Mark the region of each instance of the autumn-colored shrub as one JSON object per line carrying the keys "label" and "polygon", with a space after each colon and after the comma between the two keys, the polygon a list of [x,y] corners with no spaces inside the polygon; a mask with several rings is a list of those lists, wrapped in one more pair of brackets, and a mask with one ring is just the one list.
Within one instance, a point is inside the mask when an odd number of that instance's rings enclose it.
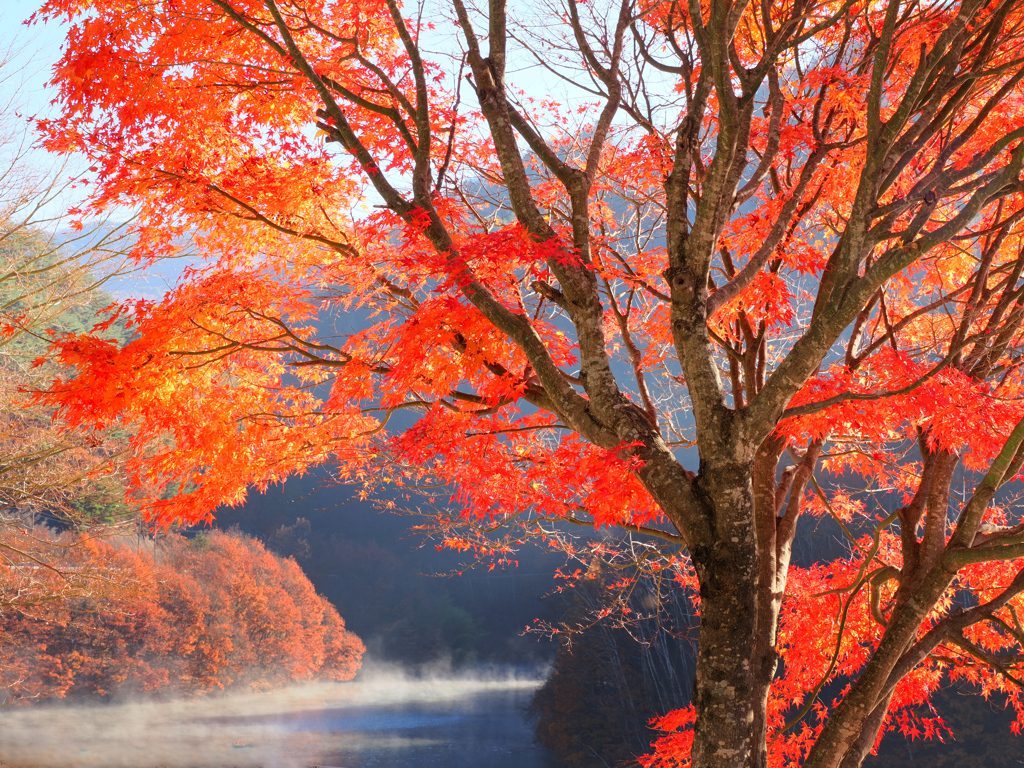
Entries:
{"label": "autumn-colored shrub", "polygon": [[[87,597],[77,594],[26,610],[0,612],[0,696],[9,702],[72,696],[108,697],[117,694],[157,691],[194,694],[233,687],[262,689],[313,678],[337,680],[352,679],[360,664],[364,644],[349,631],[333,606],[317,594],[297,564],[268,552],[261,543],[236,532],[214,531],[191,540],[172,534],[142,548],[121,540],[79,539],[70,547],[68,538],[51,537],[60,568],[72,573],[89,567],[101,573]],[[5,568],[0,578],[14,579],[14,568]]]}

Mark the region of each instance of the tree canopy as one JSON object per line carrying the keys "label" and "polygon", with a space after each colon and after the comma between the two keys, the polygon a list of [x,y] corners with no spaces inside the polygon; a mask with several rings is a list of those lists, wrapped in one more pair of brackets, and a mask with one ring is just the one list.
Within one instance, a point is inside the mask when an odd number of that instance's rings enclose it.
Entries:
{"label": "tree canopy", "polygon": [[[88,212],[128,204],[138,209],[136,259],[159,259],[187,237],[207,259],[161,300],[122,305],[134,337],[124,346],[86,333],[59,339],[59,361],[77,371],[45,395],[72,429],[132,424],[135,444],[128,471],[137,490],[174,484],[184,492],[147,503],[157,522],[203,520],[220,504],[327,461],[343,480],[422,478],[453,487],[457,513],[470,522],[561,519],[627,529],[658,544],[641,559],[699,602],[701,623],[693,708],[666,714],[649,764],[661,766],[858,766],[886,730],[936,735],[942,722],[915,709],[949,675],[1021,701],[1024,522],[1003,489],[1024,463],[1021,362],[1024,109],[1024,4],[1018,0],[781,0],[774,2],[631,0],[523,4],[320,0],[48,0],[40,17],[70,22],[66,50],[54,72],[63,116],[39,123],[50,150],[87,153],[95,172]],[[804,514],[832,516],[845,527],[848,555],[802,569],[790,562]],[[414,425],[389,436],[387,419],[398,410],[418,412]],[[822,485],[823,470],[843,479]]]}

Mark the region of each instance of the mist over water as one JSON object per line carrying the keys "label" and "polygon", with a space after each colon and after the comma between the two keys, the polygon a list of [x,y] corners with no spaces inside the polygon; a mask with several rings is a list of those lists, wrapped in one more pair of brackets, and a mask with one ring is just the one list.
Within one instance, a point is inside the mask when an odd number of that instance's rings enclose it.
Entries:
{"label": "mist over water", "polygon": [[539,675],[490,674],[412,677],[390,669],[368,668],[350,683],[318,683],[265,693],[227,695],[196,700],[158,701],[143,699],[93,706],[79,705],[0,710],[0,762],[18,768],[206,768],[257,766],[265,768],[304,768],[310,766],[341,768],[408,768],[434,765],[449,768],[551,768],[546,752],[533,744],[531,730],[523,721],[522,712],[541,680]]}

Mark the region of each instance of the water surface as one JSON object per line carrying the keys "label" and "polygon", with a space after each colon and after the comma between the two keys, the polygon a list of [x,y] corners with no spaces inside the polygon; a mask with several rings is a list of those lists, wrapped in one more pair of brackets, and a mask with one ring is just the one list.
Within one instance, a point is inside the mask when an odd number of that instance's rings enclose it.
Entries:
{"label": "water surface", "polygon": [[532,743],[532,735],[521,714],[538,682],[534,680],[413,680],[377,674],[355,683],[319,684],[273,693],[227,696],[199,701],[138,701],[91,707],[80,706],[0,711],[0,761],[11,766],[57,768],[214,768],[225,766],[262,766],[266,768],[328,767],[333,768],[410,768],[429,765],[450,768],[555,768],[546,752]]}

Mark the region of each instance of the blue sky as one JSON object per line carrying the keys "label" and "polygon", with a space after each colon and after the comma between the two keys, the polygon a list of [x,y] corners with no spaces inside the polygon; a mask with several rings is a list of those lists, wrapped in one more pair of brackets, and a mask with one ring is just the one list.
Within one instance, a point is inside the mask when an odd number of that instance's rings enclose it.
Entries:
{"label": "blue sky", "polygon": [[[37,7],[35,0],[0,0],[0,115],[5,143],[4,151],[9,153],[23,130],[33,140],[30,130],[25,127],[32,118],[45,116],[52,111],[53,90],[47,86],[54,64],[59,60],[65,29],[59,24],[36,24],[28,28],[23,22]],[[57,159],[40,149],[32,148],[24,153],[19,166],[26,166],[44,174],[58,163]],[[62,209],[78,203],[66,194],[59,202],[55,201],[46,207],[43,215],[47,218],[58,216]],[[73,160],[61,174],[69,177],[76,169],[76,164]]]}
{"label": "blue sky", "polygon": [[[10,64],[12,69],[17,68],[19,76],[15,81],[21,86],[20,97],[35,115],[48,109],[52,93],[46,87],[53,64],[58,60],[64,35],[63,25],[51,24],[37,24],[27,28],[22,22],[37,9],[37,4],[31,0],[0,0],[0,50],[14,52],[14,56]],[[11,95],[6,83],[2,92],[5,104]]]}

